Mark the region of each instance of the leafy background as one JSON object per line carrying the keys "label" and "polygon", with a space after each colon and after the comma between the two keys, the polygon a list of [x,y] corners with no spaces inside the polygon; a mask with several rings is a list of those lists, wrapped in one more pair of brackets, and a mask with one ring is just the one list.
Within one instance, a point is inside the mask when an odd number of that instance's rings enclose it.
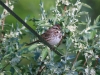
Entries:
{"label": "leafy background", "polygon": [[[7,51],[8,53],[8,55],[5,54],[5,56],[4,61],[3,59],[1,63],[2,63],[3,63],[3,64],[2,66],[1,64],[0,65],[1,69],[2,67],[4,65],[6,65],[6,62],[5,59],[9,59],[11,62],[12,67],[10,67],[10,71],[13,75],[13,73],[15,70],[19,72],[19,73],[16,74],[21,74],[20,72],[20,68],[22,72],[23,70],[22,74],[24,71],[24,69],[27,73],[26,69],[27,70],[26,66],[24,66],[28,63],[31,63],[27,65],[28,67],[28,71],[30,71],[30,73],[34,71],[34,68],[32,70],[32,66],[36,65],[35,67],[39,67],[39,61],[35,59],[32,58],[38,58],[41,53],[41,51],[40,53],[37,48],[37,51],[38,52],[33,51],[32,52],[33,48],[37,47],[38,44],[37,44],[33,46],[32,45],[32,50],[30,46],[29,50],[31,51],[27,51],[27,49],[28,48],[22,49],[22,51],[18,51],[18,53],[15,48],[11,47],[9,47],[9,49],[10,51]],[[21,0],[17,1],[14,5],[15,6],[14,8],[14,12],[18,15],[24,20],[26,16],[31,16],[28,18],[33,18],[33,17],[37,18],[40,17],[40,5],[39,7],[40,1],[38,0]],[[90,12],[90,14],[88,14],[92,17],[92,21],[93,20],[100,14],[98,10],[99,10],[99,3],[100,1],[98,0],[80,0],[88,4],[92,7],[92,9],[83,8],[83,10],[86,9],[85,10]],[[52,57],[54,57],[52,51],[51,54],[48,55],[52,55],[51,56],[50,62],[47,62],[48,61],[48,59],[44,60],[46,61],[46,63],[49,63],[45,65],[48,66],[53,72],[53,68],[55,70],[56,68],[57,70],[60,64],[61,66],[59,67],[63,66],[62,68],[59,69],[64,69],[64,66],[63,65],[65,65],[63,61],[63,63],[62,65],[62,62],[61,62],[57,64],[53,62],[53,59]],[[54,2],[56,1],[52,0],[48,1],[46,0],[42,0],[44,4],[44,7],[49,14],[50,7],[55,6],[54,4],[55,4]],[[95,29],[93,27],[93,30],[88,31],[92,33],[87,33],[90,35],[85,34],[87,35],[83,34],[84,37],[86,37],[86,39],[90,39],[89,44],[91,47],[91,39],[93,40],[94,37],[96,33]],[[6,23],[11,24],[13,23],[15,26],[17,22],[21,25],[15,18],[14,20],[14,17],[10,15],[11,16],[7,16],[6,21]],[[76,75],[78,74],[74,72],[74,69],[78,70],[83,68],[78,65],[83,61],[79,60],[72,68],[72,73],[73,71],[75,75]],[[29,20],[27,21],[30,26],[34,29],[35,29],[34,26],[34,24],[30,21]],[[72,41],[69,37],[67,40],[67,46],[70,46],[69,42],[70,43],[72,43]],[[42,47],[39,48],[44,50],[43,51],[44,53],[42,53],[43,55],[40,56],[45,56],[44,54],[46,49]],[[11,38],[12,39],[8,39],[15,43],[17,43],[13,41],[17,41],[18,41],[18,39],[14,39],[14,40]],[[24,37],[26,36],[23,37],[27,39],[23,39],[23,43],[25,41],[26,43],[28,36]],[[89,63],[89,65],[91,65],[92,57],[87,64]],[[25,54],[23,53],[22,56],[20,53],[24,52],[25,50]],[[9,65],[7,68],[6,66],[6,70],[9,69]],[[9,56],[9,52],[13,53],[10,55]],[[36,54],[36,56],[33,57],[33,52],[35,56]],[[91,50],[91,49],[88,48],[88,50],[92,51]],[[54,61],[58,61],[59,59],[55,60]],[[90,25],[89,27],[92,29],[92,28]],[[1,10],[3,9],[0,6]],[[57,58],[59,57],[55,57],[54,59]],[[22,61],[20,62],[21,59],[22,59],[23,59]],[[12,66],[15,65],[16,65],[17,63],[17,66]],[[20,59],[20,56],[23,57],[21,58]],[[15,50],[13,51],[12,52],[11,50]],[[4,64],[3,62],[5,61],[5,62]],[[67,63],[70,64],[70,62]],[[22,67],[19,66],[23,65],[22,66]],[[69,69],[68,71],[71,69],[67,68]],[[93,42],[95,42],[94,40]],[[86,45],[85,43],[84,45]],[[25,58],[24,60],[23,58]],[[27,61],[28,60],[30,61]],[[32,63],[34,64],[31,64]],[[76,67],[77,66],[79,67]],[[47,69],[48,71],[48,68]]]}

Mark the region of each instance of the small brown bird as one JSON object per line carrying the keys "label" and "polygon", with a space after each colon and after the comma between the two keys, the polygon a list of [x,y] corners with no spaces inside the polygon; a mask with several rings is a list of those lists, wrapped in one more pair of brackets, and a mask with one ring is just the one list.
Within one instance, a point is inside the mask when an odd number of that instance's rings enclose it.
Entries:
{"label": "small brown bird", "polygon": [[[60,42],[62,38],[62,34],[60,25],[55,25],[53,26],[46,31],[46,32],[41,35],[41,37],[45,39],[49,44],[53,46],[59,44],[59,42]],[[28,44],[27,43],[27,47],[29,45],[31,45],[35,43],[40,42],[40,40],[37,40]]]}

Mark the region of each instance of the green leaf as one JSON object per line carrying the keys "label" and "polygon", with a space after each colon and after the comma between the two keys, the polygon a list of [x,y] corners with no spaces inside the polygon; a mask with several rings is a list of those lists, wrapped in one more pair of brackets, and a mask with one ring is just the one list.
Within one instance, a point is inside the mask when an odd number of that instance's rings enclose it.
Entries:
{"label": "green leaf", "polygon": [[99,22],[95,24],[98,25],[96,26],[100,25],[100,22]]}
{"label": "green leaf", "polygon": [[97,28],[99,28],[100,26],[90,26],[90,28],[89,26],[90,30]]}
{"label": "green leaf", "polygon": [[22,55],[22,57],[28,60],[30,59],[28,56]]}
{"label": "green leaf", "polygon": [[30,15],[26,16],[24,21],[27,22],[30,17]]}
{"label": "green leaf", "polygon": [[16,70],[15,71],[18,75],[22,75],[21,72],[20,68],[16,67],[18,66],[14,66],[12,67]]}
{"label": "green leaf", "polygon": [[84,22],[80,22],[77,24],[82,25],[86,25],[86,23]]}
{"label": "green leaf", "polygon": [[70,47],[72,43],[72,39],[71,38],[67,38],[66,41],[66,45],[68,50],[69,48]]}
{"label": "green leaf", "polygon": [[43,49],[41,56],[42,57],[41,60],[44,60],[46,57],[48,53],[48,51],[46,47],[45,49]]}
{"label": "green leaf", "polygon": [[82,67],[76,67],[76,70],[84,70],[84,68]]}
{"label": "green leaf", "polygon": [[83,15],[87,15],[89,13],[85,11],[81,11],[83,12],[79,12],[78,15],[79,16]]}
{"label": "green leaf", "polygon": [[32,51],[37,47],[40,45],[34,44],[30,46],[29,46],[28,50],[31,51]]}
{"label": "green leaf", "polygon": [[12,66],[10,69],[11,75],[14,75],[15,70]]}
{"label": "green leaf", "polygon": [[3,66],[0,62],[0,70]]}
{"label": "green leaf", "polygon": [[3,58],[4,59],[9,58],[11,54],[10,52],[10,54],[6,54]]}
{"label": "green leaf", "polygon": [[91,40],[94,39],[94,38],[96,34],[96,30],[92,30],[94,31],[91,31],[89,39]]}
{"label": "green leaf", "polygon": [[73,68],[73,69],[78,67],[82,62],[82,60],[78,60],[80,61],[75,62],[72,68]]}
{"label": "green leaf", "polygon": [[83,6],[88,8],[91,9],[92,9],[91,6],[87,5],[89,4],[82,3]]}
{"label": "green leaf", "polygon": [[94,19],[94,25],[98,25],[97,24],[100,20],[100,14],[96,19],[95,21]]}

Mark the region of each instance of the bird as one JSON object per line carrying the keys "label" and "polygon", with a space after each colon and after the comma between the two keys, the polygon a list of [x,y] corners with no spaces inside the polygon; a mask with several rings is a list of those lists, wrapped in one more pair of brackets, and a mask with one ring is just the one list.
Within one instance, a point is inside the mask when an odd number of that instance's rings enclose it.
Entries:
{"label": "bird", "polygon": [[[59,44],[62,39],[63,34],[62,36],[61,26],[59,24],[55,24],[57,25],[54,25],[51,27],[45,32],[41,35],[39,35],[51,45],[53,46]],[[28,46],[38,42],[41,42],[39,39],[37,40],[32,42],[25,45]]]}

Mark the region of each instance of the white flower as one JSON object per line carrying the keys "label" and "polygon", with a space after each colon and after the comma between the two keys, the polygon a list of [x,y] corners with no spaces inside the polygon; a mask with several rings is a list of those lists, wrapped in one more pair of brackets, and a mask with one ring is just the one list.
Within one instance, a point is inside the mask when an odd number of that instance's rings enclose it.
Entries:
{"label": "white flower", "polygon": [[95,55],[95,58],[99,58],[99,56],[97,55]]}
{"label": "white flower", "polygon": [[24,26],[20,29],[24,30],[25,28],[25,26]]}
{"label": "white flower", "polygon": [[88,57],[88,53],[84,53],[85,57]]}
{"label": "white flower", "polygon": [[58,3],[62,0],[57,0],[57,4]]}
{"label": "white flower", "polygon": [[68,0],[62,0],[62,4],[68,5],[71,4]]}
{"label": "white flower", "polygon": [[20,34],[23,34],[21,33],[23,32],[19,31]]}
{"label": "white flower", "polygon": [[58,15],[57,13],[57,17],[61,17],[61,16],[60,12]]}
{"label": "white flower", "polygon": [[81,43],[80,42],[79,48],[83,49],[81,48],[83,48],[83,44]]}
{"label": "white flower", "polygon": [[[7,16],[11,14],[5,9],[4,9],[2,14],[1,15],[1,19],[5,18]],[[8,3],[8,1],[4,4],[7,6],[12,10],[13,10],[14,6],[10,4],[12,3],[9,1]]]}
{"label": "white flower", "polygon": [[89,53],[94,55],[94,54],[93,50],[90,50]]}
{"label": "white flower", "polygon": [[79,1],[78,1],[74,4],[77,6],[81,5],[82,3]]}
{"label": "white flower", "polygon": [[72,32],[76,31],[77,26],[73,25],[75,26],[67,26],[68,29]]}
{"label": "white flower", "polygon": [[14,37],[14,34],[11,30],[10,35],[10,37]]}
{"label": "white flower", "polygon": [[88,66],[85,70],[86,75],[89,75],[89,69]]}
{"label": "white flower", "polygon": [[18,36],[19,34],[19,32],[16,32],[15,35]]}
{"label": "white flower", "polygon": [[72,16],[74,16],[75,12],[75,11],[79,10],[76,8],[72,8]]}
{"label": "white flower", "polygon": [[56,6],[58,6],[61,1],[62,0],[57,0],[56,2]]}
{"label": "white flower", "polygon": [[93,68],[89,68],[87,65],[87,68],[85,70],[86,75],[95,75],[96,73],[94,69]]}
{"label": "white flower", "polygon": [[85,33],[88,33],[88,30],[92,29],[89,27],[85,29]]}
{"label": "white flower", "polygon": [[94,69],[93,68],[90,70],[90,74],[92,75],[95,75],[96,73]]}
{"label": "white flower", "polygon": [[1,39],[3,40],[4,43],[6,40],[6,38]]}
{"label": "white flower", "polygon": [[12,11],[14,7],[14,6],[13,5],[9,7]]}

